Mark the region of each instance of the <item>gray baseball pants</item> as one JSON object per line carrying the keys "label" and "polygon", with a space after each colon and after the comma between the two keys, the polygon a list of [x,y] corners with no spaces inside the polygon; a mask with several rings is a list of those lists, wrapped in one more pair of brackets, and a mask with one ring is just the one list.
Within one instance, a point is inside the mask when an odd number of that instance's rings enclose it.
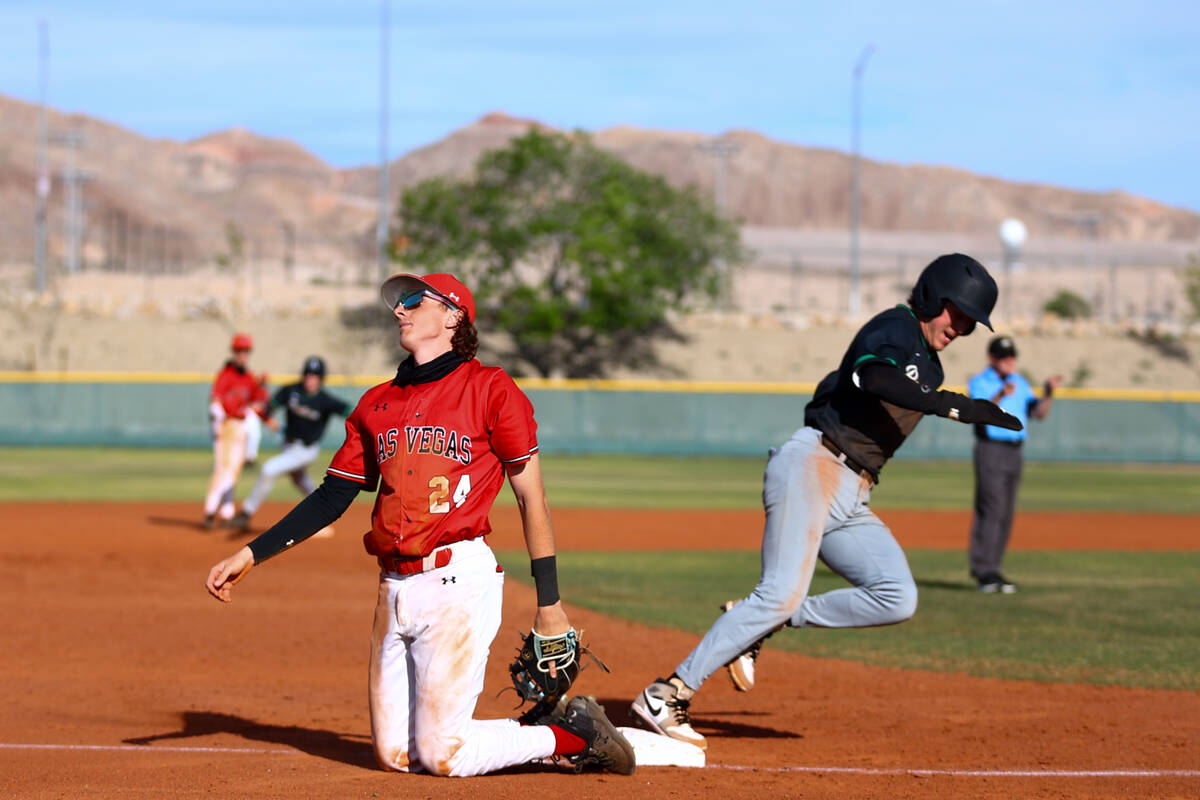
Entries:
{"label": "gray baseball pants", "polygon": [[281,452],[264,463],[259,477],[243,505],[242,510],[249,515],[256,511],[269,494],[276,479],[287,472],[297,487],[305,497],[316,489],[314,481],[307,473],[307,466],[315,461],[319,455],[320,449],[319,442],[307,445],[299,441],[286,442]]}
{"label": "gray baseball pants", "polygon": [[[797,431],[781,448],[770,452],[764,478],[763,501],[765,513],[760,581],[751,594],[719,618],[674,673],[695,690],[712,674],[778,627],[863,627],[893,624],[911,618],[917,607],[917,590],[903,551],[889,530],[867,506],[872,483],[846,467],[821,444],[818,430],[806,427]],[[809,597],[808,592],[818,556],[832,570],[847,580],[852,586]]]}
{"label": "gray baseball pants", "polygon": [[974,514],[968,550],[971,575],[977,579],[1001,573],[1001,565],[1011,534],[1023,463],[1022,445],[985,440],[976,442],[974,451],[975,491]]}

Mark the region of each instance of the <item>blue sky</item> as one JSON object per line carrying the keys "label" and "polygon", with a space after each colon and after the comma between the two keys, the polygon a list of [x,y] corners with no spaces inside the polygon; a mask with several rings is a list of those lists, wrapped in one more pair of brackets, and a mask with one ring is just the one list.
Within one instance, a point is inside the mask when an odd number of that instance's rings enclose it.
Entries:
{"label": "blue sky", "polygon": [[[1098,190],[1120,189],[1200,211],[1200,5],[1189,2],[948,2],[835,2],[566,0],[401,2],[392,0],[390,154],[395,157],[496,109],[567,128],[597,129],[619,124],[716,134],[732,128],[752,129],[782,141],[849,150],[852,68],[865,46],[876,46],[863,77],[862,154],[892,162],[952,165],[988,175]],[[210,0],[206,2],[46,0],[0,0],[0,93],[28,100],[37,98],[36,33],[39,18],[50,25],[50,105],[91,114],[153,136],[186,139],[236,125],[299,142],[335,166],[376,162],[380,0]]]}

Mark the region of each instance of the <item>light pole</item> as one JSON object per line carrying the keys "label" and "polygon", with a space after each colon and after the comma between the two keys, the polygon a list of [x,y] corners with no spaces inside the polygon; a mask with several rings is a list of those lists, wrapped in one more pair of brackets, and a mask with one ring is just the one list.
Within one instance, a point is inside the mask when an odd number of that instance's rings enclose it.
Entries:
{"label": "light pole", "polygon": [[47,167],[47,136],[46,99],[48,79],[48,64],[49,48],[47,23],[41,19],[38,23],[38,82],[39,90],[37,162],[35,225],[35,288],[39,295],[44,291],[46,283],[47,202],[50,191],[50,180]]}
{"label": "light pole", "polygon": [[860,308],[859,222],[860,164],[859,166],[860,131],[861,81],[868,61],[876,47],[872,44],[863,49],[853,69],[852,94],[852,167],[851,190],[851,252],[849,300],[849,312],[851,316],[858,315]]}
{"label": "light pole", "polygon": [[375,239],[375,248],[377,275],[381,279],[387,276],[387,264],[388,204],[389,200],[388,179],[388,171],[389,57],[389,0],[381,0],[380,6],[381,20],[380,61],[379,175],[378,184],[379,193],[378,204],[379,204]]}
{"label": "light pole", "polygon": [[1015,264],[1019,262],[1022,248],[1027,238],[1027,228],[1018,218],[1007,218],[999,225],[999,236],[1004,247],[1004,291],[1005,299],[1004,306],[1009,324],[1015,318],[1012,291],[1012,274]]}

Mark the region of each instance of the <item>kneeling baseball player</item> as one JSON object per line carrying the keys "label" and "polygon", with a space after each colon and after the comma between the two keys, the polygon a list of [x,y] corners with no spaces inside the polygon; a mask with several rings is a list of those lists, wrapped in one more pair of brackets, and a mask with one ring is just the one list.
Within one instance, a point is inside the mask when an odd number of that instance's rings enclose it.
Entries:
{"label": "kneeling baseball player", "polygon": [[[904,554],[888,528],[867,506],[882,467],[925,415],[934,414],[965,423],[990,424],[1019,431],[1022,423],[989,401],[938,390],[944,379],[938,353],[981,323],[987,326],[999,292],[995,282],[980,263],[963,254],[950,254],[936,258],[919,276],[907,304],[883,311],[865,324],[853,339],[838,368],[821,381],[805,411],[805,425],[768,456],[763,488],[764,518],[760,582],[745,600],[730,602],[701,641],[667,679],[654,680],[632,703],[632,713],[653,731],[705,748],[705,738],[692,727],[689,708],[695,693],[712,673],[726,665],[737,690],[746,691],[754,685],[754,664],[764,639],[783,627],[866,627],[899,623],[914,615],[918,593]],[[852,586],[809,597],[808,592],[818,557]]]}
{"label": "kneeling baseball player", "polygon": [[[469,290],[451,274],[397,275],[385,280],[380,293],[397,320],[401,344],[410,353],[393,380],[367,390],[346,422],[346,437],[320,486],[270,529],[211,569],[205,585],[215,598],[229,603],[233,587],[258,563],[303,541],[339,517],[360,491],[379,488],[365,545],[381,566],[369,671],[369,693],[373,744],[378,763],[387,770],[454,776],[477,775],[551,756],[564,757],[578,770],[592,767],[630,775],[635,767],[633,749],[591,696],[562,696],[577,671],[580,644],[558,597],[553,530],[539,466],[536,426],[530,402],[501,368],[483,366],[476,358],[475,302]],[[487,515],[507,476],[517,500],[538,597],[533,628],[510,671],[521,696],[540,701],[519,720],[477,720],[472,717],[483,685],[486,659],[501,620],[503,574],[484,538],[491,531]]]}

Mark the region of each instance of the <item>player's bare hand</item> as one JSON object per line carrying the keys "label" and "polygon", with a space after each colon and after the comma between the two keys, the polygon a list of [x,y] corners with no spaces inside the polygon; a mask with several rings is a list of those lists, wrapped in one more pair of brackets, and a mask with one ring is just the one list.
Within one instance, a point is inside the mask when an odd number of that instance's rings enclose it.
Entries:
{"label": "player's bare hand", "polygon": [[1006,380],[1003,385],[1001,392],[1003,396],[1007,396],[1012,395],[1016,388],[1015,383],[1011,381]]}
{"label": "player's bare hand", "polygon": [[217,599],[227,603],[231,601],[232,587],[246,576],[254,564],[254,557],[252,552],[248,546],[242,548],[231,556],[214,565],[210,571],[205,585],[209,593]]}
{"label": "player's bare hand", "polygon": [[1063,379],[1061,375],[1053,375],[1045,380],[1046,385],[1052,389],[1057,389],[1062,383]]}
{"label": "player's bare hand", "polygon": [[274,432],[279,432],[281,425],[274,417],[270,417],[266,419],[264,424],[266,424],[268,428]]}
{"label": "player's bare hand", "polygon": [[572,628],[560,601],[548,606],[538,606],[533,625],[533,629],[543,636],[555,636],[566,632]]}
{"label": "player's bare hand", "polygon": [[[539,606],[534,620],[533,629],[543,636],[553,636],[565,633],[572,628],[560,601],[548,606]],[[551,678],[557,678],[557,670],[553,661],[549,663],[549,674]]]}

